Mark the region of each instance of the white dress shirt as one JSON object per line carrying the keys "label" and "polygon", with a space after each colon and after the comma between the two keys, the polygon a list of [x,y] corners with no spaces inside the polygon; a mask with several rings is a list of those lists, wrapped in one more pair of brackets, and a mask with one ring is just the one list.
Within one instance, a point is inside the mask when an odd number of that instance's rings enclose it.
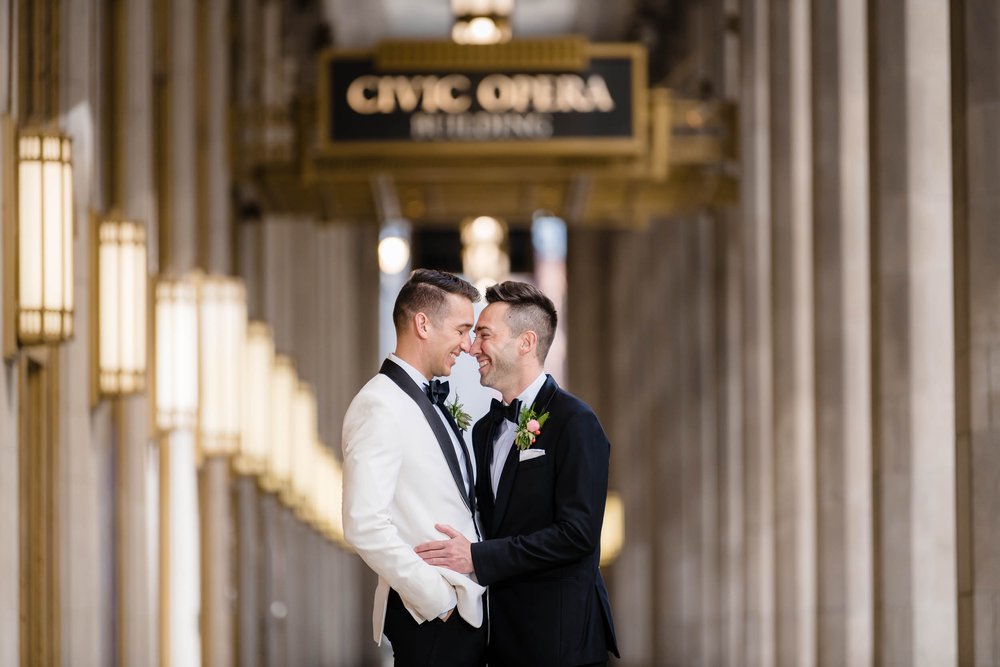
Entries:
{"label": "white dress shirt", "polygon": [[[470,455],[463,453],[463,447],[440,407],[435,406],[435,410],[444,425],[454,447],[465,489],[469,488],[470,481],[465,463],[467,455],[470,467],[475,468]],[[387,357],[406,372],[413,380],[421,390],[425,392],[429,382],[425,376],[418,371],[411,365],[391,352]],[[463,498],[467,492],[463,489]]]}
{"label": "white dress shirt", "polygon": [[[514,442],[517,424],[505,419],[500,427],[500,432],[494,443],[493,456],[490,469],[492,489],[496,498],[500,478],[506,461]],[[538,393],[547,379],[547,375],[543,372],[517,397],[520,402],[519,418],[521,411],[531,407]],[[536,406],[536,411],[540,406]]]}

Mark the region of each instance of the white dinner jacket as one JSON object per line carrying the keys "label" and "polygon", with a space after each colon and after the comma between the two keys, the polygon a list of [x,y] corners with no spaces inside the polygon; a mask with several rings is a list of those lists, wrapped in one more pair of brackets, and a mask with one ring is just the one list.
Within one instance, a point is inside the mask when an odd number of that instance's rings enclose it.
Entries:
{"label": "white dinner jacket", "polygon": [[434,529],[436,523],[450,524],[472,542],[478,541],[473,518],[452,475],[436,437],[417,403],[388,377],[379,373],[360,390],[346,412],[343,427],[343,522],[345,539],[379,577],[373,608],[373,633],[376,644],[381,642],[389,587],[397,591],[409,612],[418,623],[433,619],[454,607],[471,626],[480,627],[483,619],[481,596],[486,589],[465,575],[427,564],[412,550],[417,544],[447,538]]}

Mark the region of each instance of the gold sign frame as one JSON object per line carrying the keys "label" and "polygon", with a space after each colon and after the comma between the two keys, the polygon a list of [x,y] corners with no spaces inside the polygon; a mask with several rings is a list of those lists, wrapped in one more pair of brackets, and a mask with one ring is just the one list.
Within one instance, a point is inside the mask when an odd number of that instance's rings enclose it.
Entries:
{"label": "gold sign frame", "polygon": [[[543,40],[521,40],[491,45],[463,45],[440,41],[409,41],[383,42],[372,50],[350,49],[327,49],[319,57],[317,125],[319,140],[314,149],[316,157],[385,157],[418,158],[430,155],[444,157],[542,156],[547,157],[624,157],[641,155],[646,149],[648,101],[647,70],[647,51],[642,45],[633,43],[590,43],[580,37]],[[627,138],[577,137],[539,139],[534,141],[505,141],[499,140],[461,141],[370,141],[338,145],[328,139],[332,136],[330,63],[336,59],[370,58],[374,61],[376,70],[416,72],[450,69],[472,72],[515,70],[524,72],[562,70],[568,72],[585,71],[593,58],[629,59],[631,67],[631,136]]]}

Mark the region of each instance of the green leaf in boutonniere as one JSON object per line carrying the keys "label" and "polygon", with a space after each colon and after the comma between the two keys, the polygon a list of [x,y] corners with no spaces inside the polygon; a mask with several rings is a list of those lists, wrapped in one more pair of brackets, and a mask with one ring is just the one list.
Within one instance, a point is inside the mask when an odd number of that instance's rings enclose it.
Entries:
{"label": "green leaf in boutonniere", "polygon": [[515,432],[515,444],[518,449],[523,451],[531,447],[535,442],[537,437],[541,432],[541,428],[545,423],[549,416],[548,412],[538,415],[535,414],[534,405],[530,408],[523,408],[520,414],[518,425]]}
{"label": "green leaf in boutonniere", "polygon": [[454,402],[450,404],[445,404],[458,427],[463,431],[467,431],[471,423],[471,417],[468,413],[464,411],[462,404],[460,404],[458,395],[456,392]]}

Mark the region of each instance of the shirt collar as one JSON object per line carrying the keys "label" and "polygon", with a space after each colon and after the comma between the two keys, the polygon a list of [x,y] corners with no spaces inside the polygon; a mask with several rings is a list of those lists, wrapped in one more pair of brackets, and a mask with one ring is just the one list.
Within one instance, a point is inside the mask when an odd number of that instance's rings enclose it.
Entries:
{"label": "shirt collar", "polygon": [[523,409],[532,407],[534,401],[547,379],[547,375],[543,372],[517,397],[521,404],[521,408]]}
{"label": "shirt collar", "polygon": [[425,385],[429,385],[429,381],[424,375],[418,371],[410,364],[392,353],[389,353],[388,359],[403,369],[416,384],[419,388],[424,389]]}

